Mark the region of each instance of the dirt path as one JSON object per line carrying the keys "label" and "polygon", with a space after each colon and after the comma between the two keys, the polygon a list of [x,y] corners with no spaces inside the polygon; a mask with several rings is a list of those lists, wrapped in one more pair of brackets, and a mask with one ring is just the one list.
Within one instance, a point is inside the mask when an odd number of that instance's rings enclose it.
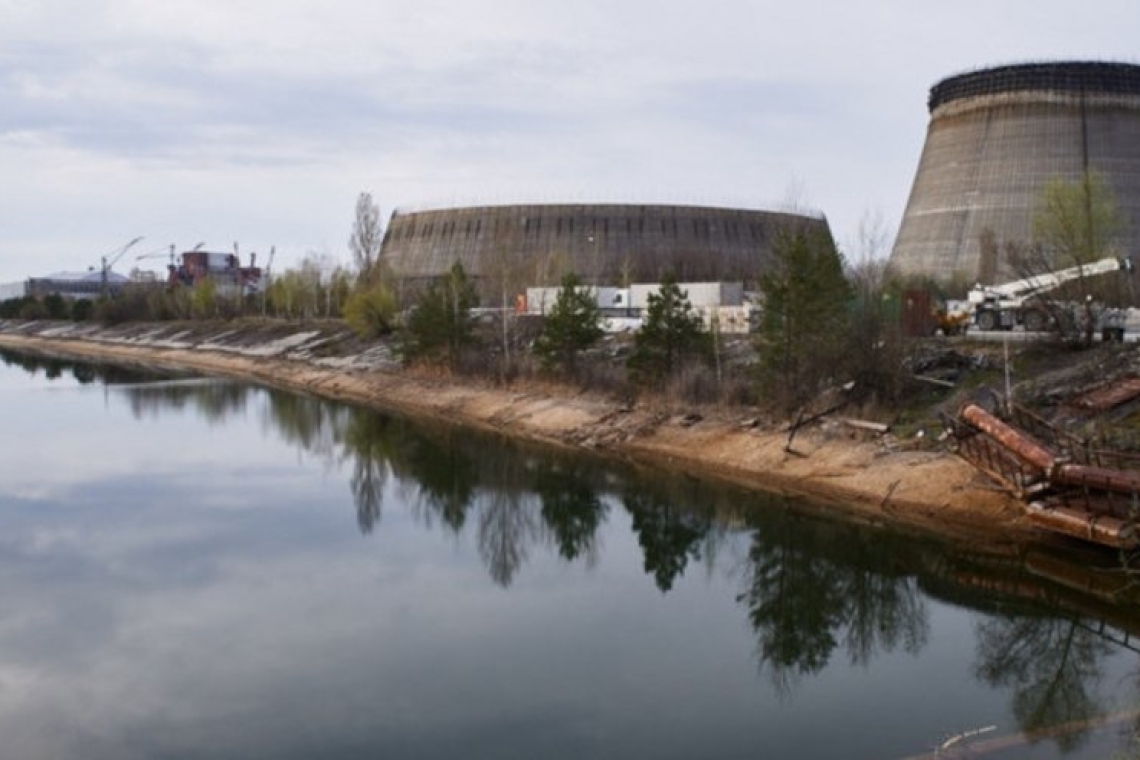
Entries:
{"label": "dirt path", "polygon": [[354,362],[348,357],[322,359],[292,348],[305,342],[297,336],[279,338],[279,342],[233,347],[220,336],[192,341],[165,335],[124,338],[66,329],[30,331],[5,325],[0,326],[0,346],[70,358],[108,360],[179,369],[250,380],[412,416],[446,420],[558,446],[596,450],[617,457],[683,470],[699,477],[711,476],[766,490],[811,497],[830,507],[867,521],[915,528],[949,537],[1000,542],[1028,540],[1034,535],[1017,501],[996,489],[970,466],[949,452],[889,452],[876,441],[858,440],[851,433],[810,429],[797,433],[793,453],[786,452],[787,433],[745,427],[739,417],[709,413],[696,422],[639,405],[628,408],[598,397],[535,388],[527,391],[472,386],[400,371],[389,362]]}

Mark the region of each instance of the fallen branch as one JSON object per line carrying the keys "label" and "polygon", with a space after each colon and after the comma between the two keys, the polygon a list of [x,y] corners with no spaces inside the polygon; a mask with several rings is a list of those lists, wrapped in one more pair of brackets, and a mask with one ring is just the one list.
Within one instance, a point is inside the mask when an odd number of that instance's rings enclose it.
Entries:
{"label": "fallen branch", "polygon": [[896,489],[900,484],[902,480],[895,480],[889,487],[886,493],[880,503],[880,507],[885,509],[891,497]]}
{"label": "fallen branch", "polygon": [[838,421],[844,425],[858,429],[866,430],[882,434],[888,433],[891,427],[887,424],[850,418],[838,418]]}
{"label": "fallen branch", "polygon": [[937,378],[914,374],[913,378],[920,381],[946,388],[955,388],[957,387],[955,383]]}

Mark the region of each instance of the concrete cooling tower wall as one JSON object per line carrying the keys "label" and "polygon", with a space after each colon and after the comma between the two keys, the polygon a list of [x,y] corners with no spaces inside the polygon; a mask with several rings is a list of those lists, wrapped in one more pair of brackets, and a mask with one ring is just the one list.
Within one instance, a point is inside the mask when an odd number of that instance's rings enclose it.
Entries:
{"label": "concrete cooling tower wall", "polygon": [[951,77],[932,87],[929,98],[930,124],[915,180],[891,257],[892,264],[903,274],[929,276],[942,281],[957,279],[990,283],[1016,276],[1004,255],[983,255],[982,237],[989,230],[1001,248],[1007,243],[1032,244],[1033,218],[1046,183],[1057,178],[1079,181],[1087,170],[1095,171],[1113,190],[1117,204],[1128,224],[1125,238],[1117,241],[1116,256],[1140,253],[1140,66],[1115,63],[1069,62],[1004,66]]}
{"label": "concrete cooling tower wall", "polygon": [[562,274],[574,272],[589,283],[610,284],[633,281],[655,281],[669,268],[683,281],[753,280],[769,266],[773,243],[781,232],[801,225],[830,236],[826,219],[795,214],[715,208],[644,205],[516,205],[456,208],[393,214],[385,234],[381,255],[397,276],[422,282],[446,272],[458,259],[470,275],[484,282],[483,291],[495,291],[487,282],[504,261],[523,272],[528,285],[557,284]]}

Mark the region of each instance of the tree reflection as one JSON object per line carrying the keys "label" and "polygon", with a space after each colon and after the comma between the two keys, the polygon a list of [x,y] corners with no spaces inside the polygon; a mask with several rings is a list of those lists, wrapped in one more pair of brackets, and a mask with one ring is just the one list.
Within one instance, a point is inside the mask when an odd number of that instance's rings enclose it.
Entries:
{"label": "tree reflection", "polygon": [[659,589],[664,592],[669,591],[678,577],[684,572],[689,560],[699,561],[701,556],[701,543],[711,528],[711,514],[705,510],[686,509],[680,506],[678,499],[641,489],[628,488],[623,495],[624,506],[631,515],[633,529],[643,550],[645,571],[652,574]]}
{"label": "tree reflection", "polygon": [[[931,579],[923,548],[910,541],[831,522],[794,517],[782,499],[711,487],[685,478],[629,477],[577,458],[535,454],[533,449],[451,426],[413,422],[296,393],[256,389],[227,381],[181,380],[83,363],[62,363],[0,351],[2,361],[34,371],[66,372],[106,382],[161,378],[164,382],[122,387],[136,414],[194,407],[211,421],[244,411],[250,399],[265,399],[263,422],[284,440],[324,458],[329,467],[345,465],[359,531],[367,535],[379,529],[389,486],[407,493],[411,510],[430,527],[438,522],[457,535],[469,527],[491,580],[504,587],[512,584],[540,541],[550,542],[563,560],[594,559],[600,529],[608,515],[607,501],[619,494],[643,555],[643,566],[661,592],[669,592],[693,562],[707,561],[711,570],[721,547],[736,549],[745,575],[739,599],[755,632],[757,660],[776,682],[787,688],[798,678],[820,672],[841,646],[854,664],[866,665],[883,650],[919,651],[928,638],[928,615],[916,578]],[[1054,623],[1021,620],[987,623],[979,631],[980,670],[990,681],[1017,687],[1016,712],[1028,730],[1056,717],[1078,718],[1094,709],[1081,687],[1095,673],[1097,651],[1085,632],[1039,628]],[[1049,656],[1018,668],[1009,666],[1028,656],[1017,647],[1034,637]],[[723,540],[730,532],[741,536],[740,544]]]}
{"label": "tree reflection", "polygon": [[123,390],[129,402],[132,414],[138,420],[148,415],[154,417],[166,410],[192,408],[211,424],[221,423],[228,417],[245,409],[248,397],[248,388],[228,381],[210,380],[197,380],[147,384],[132,386]]}
{"label": "tree reflection", "polygon": [[69,372],[79,384],[84,385],[92,383],[98,380],[108,384],[138,383],[169,376],[139,367],[126,367],[118,365],[86,361],[76,361],[35,354],[22,353],[8,349],[0,349],[0,360],[4,365],[20,368],[33,376],[42,371],[46,379],[53,380],[61,378],[65,372]]}
{"label": "tree reflection", "polygon": [[480,510],[478,537],[479,550],[495,583],[505,587],[510,585],[515,575],[527,559],[529,546],[538,537],[538,523],[534,510],[527,508],[519,491],[506,488],[499,488],[492,491]]}
{"label": "tree reflection", "polygon": [[477,475],[476,465],[456,444],[454,431],[449,430],[430,436],[413,431],[409,425],[401,425],[405,434],[399,454],[391,460],[393,472],[403,479],[411,479],[418,493],[418,503],[430,523],[434,516],[457,534],[462,530],[472,502]]}
{"label": "tree reflection", "polygon": [[746,604],[750,621],[758,637],[757,655],[762,666],[768,669],[775,684],[785,694],[801,676],[819,673],[827,664],[842,639],[852,663],[866,665],[877,651],[899,648],[916,653],[926,642],[929,630],[928,615],[916,580],[902,574],[899,568],[906,551],[905,546],[883,548],[884,537],[869,542],[857,532],[768,511],[750,518],[755,527],[750,549],[745,591],[737,598]]}
{"label": "tree reflection", "polygon": [[[1060,725],[1084,722],[1102,713],[1104,708],[1093,695],[1092,688],[1102,675],[1100,661],[1112,651],[1111,646],[1093,631],[1074,618],[994,616],[977,625],[977,674],[990,684],[1012,688],[1012,709],[1021,730],[1031,735],[1040,730]],[[1055,738],[1060,749],[1067,752],[1076,748],[1087,735],[1084,730],[1057,734]]]}
{"label": "tree reflection", "polygon": [[[299,446],[304,450],[325,457],[330,463],[334,460],[350,410],[346,407],[331,404],[316,397],[278,390],[269,390],[266,417],[267,424],[272,424],[285,440]],[[249,390],[240,385],[243,391]]]}
{"label": "tree reflection", "polygon": [[835,631],[842,623],[844,601],[831,563],[815,557],[801,545],[791,542],[761,541],[758,533],[749,555],[752,564],[751,583],[743,597],[749,609],[749,618],[759,637],[759,653],[762,662],[768,664],[777,683],[787,686],[793,675],[819,672],[827,662],[837,642]]}
{"label": "tree reflection", "polygon": [[383,493],[389,471],[388,462],[392,454],[392,418],[359,408],[351,411],[343,438],[345,452],[352,460],[352,474],[350,478],[350,487],[356,504],[358,525],[362,533],[370,533],[381,518]]}
{"label": "tree reflection", "polygon": [[581,468],[565,468],[543,462],[538,468],[534,476],[534,489],[541,501],[541,516],[553,536],[560,554],[564,559],[572,561],[581,555],[592,556],[596,549],[596,534],[605,517],[607,509],[589,482],[587,475]]}

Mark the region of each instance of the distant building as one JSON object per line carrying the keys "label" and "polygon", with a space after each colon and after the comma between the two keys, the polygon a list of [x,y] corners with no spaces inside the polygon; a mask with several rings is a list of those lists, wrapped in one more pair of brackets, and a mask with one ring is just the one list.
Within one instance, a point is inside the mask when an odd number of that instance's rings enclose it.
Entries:
{"label": "distant building", "polygon": [[200,251],[188,251],[181,254],[181,262],[177,265],[170,265],[168,281],[170,285],[182,285],[192,287],[207,279],[211,279],[222,293],[239,292],[244,295],[260,291],[262,270],[256,266],[256,254],[252,254],[249,267],[241,266],[237,254]]}
{"label": "distant building", "polygon": [[96,298],[103,294],[112,295],[119,293],[131,280],[127,277],[109,270],[105,274],[98,269],[82,272],[59,272],[39,278],[29,278],[24,285],[24,295],[39,297],[50,295],[57,295],[73,299],[87,299]]}

